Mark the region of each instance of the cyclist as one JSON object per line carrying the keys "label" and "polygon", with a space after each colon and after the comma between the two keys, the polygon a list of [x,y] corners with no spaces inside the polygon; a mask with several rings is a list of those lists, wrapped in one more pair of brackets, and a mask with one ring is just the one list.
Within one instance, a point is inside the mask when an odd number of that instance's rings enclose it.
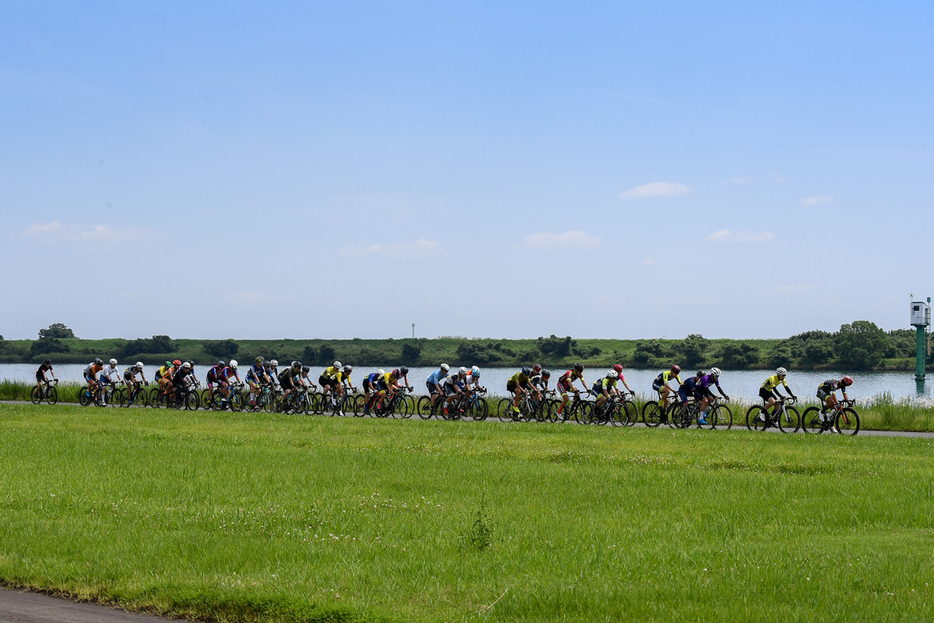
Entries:
{"label": "cyclist", "polygon": [[557,390],[561,392],[562,396],[562,400],[557,412],[559,416],[563,416],[563,411],[568,402],[568,393],[573,392],[578,398],[580,391],[573,384],[575,380],[580,380],[586,391],[590,391],[582,375],[584,368],[581,363],[576,363],[571,370],[569,370],[560,376],[557,382]]}
{"label": "cyclist", "polygon": [[[98,380],[101,385],[108,385],[115,386],[118,379],[119,381],[119,373],[117,367],[117,361],[115,358],[111,358],[107,365],[103,366],[98,376]],[[101,404],[106,407],[106,394],[102,392],[101,399]]]}
{"label": "cyclist", "polygon": [[141,383],[135,378],[138,373],[141,377],[143,383],[146,383],[145,375],[143,371],[143,366],[142,362],[137,362],[135,365],[129,366],[124,370],[123,379],[127,392],[128,405],[134,402],[133,397],[139,389]]}
{"label": "cyclist", "polygon": [[264,383],[271,383],[271,379],[269,378],[263,357],[257,356],[254,364],[247,372],[245,379],[250,388],[250,404],[253,409],[257,411],[256,398],[260,391],[260,385]]}
{"label": "cyclist", "polygon": [[40,388],[41,392],[42,385],[47,381],[46,373],[51,374],[52,379],[56,380],[50,359],[46,358],[36,371],[36,378],[37,384]]}
{"label": "cyclist", "polygon": [[170,371],[172,367],[172,361],[166,361],[164,365],[157,369],[154,378],[158,383],[162,392],[165,393],[165,386],[169,378]]}
{"label": "cyclist", "polygon": [[377,378],[376,383],[377,390],[376,399],[378,399],[377,409],[382,409],[385,404],[394,397],[389,394],[395,394],[401,387],[398,382],[399,379],[404,377],[403,370],[407,373],[408,369],[404,367],[400,369],[394,369],[390,372],[385,372]]}
{"label": "cyclist", "polygon": [[99,358],[97,358],[84,369],[83,374],[84,378],[88,385],[88,389],[93,397],[94,392],[98,385],[97,376],[99,372],[103,369],[103,361]]}
{"label": "cyclist", "polygon": [[[338,386],[339,394],[343,393],[345,387],[353,392],[357,390],[352,383],[350,376],[353,370],[353,366],[349,365],[342,365],[338,378],[339,383]],[[403,370],[407,373],[408,369],[403,367]]]}
{"label": "cyclist", "polygon": [[278,367],[278,362],[275,358],[267,361],[266,373],[269,380],[275,387],[278,383],[278,378],[279,374]]}
{"label": "cyclist", "polygon": [[172,362],[172,366],[163,374],[162,379],[164,383],[163,387],[163,391],[167,399],[173,393],[174,381],[176,375],[182,367],[182,362],[176,359]]}
{"label": "cyclist", "polygon": [[[792,391],[785,380],[788,371],[783,367],[779,367],[774,375],[767,378],[760,387],[759,394],[765,405],[765,410],[768,411],[779,399],[784,397],[778,389],[778,385],[783,385],[791,398],[796,398]],[[764,422],[764,414],[760,411],[758,418]]]}
{"label": "cyclist", "polygon": [[[839,402],[836,397],[835,392],[839,389],[842,393],[844,401],[849,401],[848,397],[846,393],[846,388],[853,384],[853,379],[848,375],[839,380],[831,379],[826,380],[818,387],[817,396],[821,401],[822,405],[820,415],[822,421],[826,422],[832,417],[828,411],[832,412]],[[840,432],[834,424],[831,429],[835,434]]]}
{"label": "cyclist", "polygon": [[377,398],[379,390],[379,380],[385,375],[385,371],[383,369],[379,369],[375,372],[368,375],[363,379],[362,384],[365,394],[364,415],[369,415],[369,411],[373,403]]}
{"label": "cyclist", "polygon": [[314,391],[315,385],[309,378],[310,368],[311,367],[303,365],[301,369],[301,373],[299,379],[300,383],[309,389],[310,393]]}
{"label": "cyclist", "polygon": [[468,376],[466,380],[466,385],[468,388],[472,385],[475,390],[486,390],[480,384],[480,370],[478,366],[472,366],[469,372]]}
{"label": "cyclist", "polygon": [[695,399],[695,401],[699,400],[696,389],[697,382],[705,375],[702,369],[696,372],[695,376],[687,379],[679,385],[678,393],[682,404],[687,404],[689,397]]}
{"label": "cyclist", "polygon": [[601,409],[611,395],[620,395],[620,391],[616,386],[619,376],[616,370],[611,369],[606,376],[594,382],[592,392],[597,397],[596,408]]}
{"label": "cyclist", "polygon": [[209,391],[208,398],[208,404],[210,404],[213,397],[213,387],[215,383],[220,384],[219,376],[225,367],[227,362],[220,360],[206,372],[206,383]]}
{"label": "cyclist", "polygon": [[672,365],[669,370],[659,374],[653,382],[652,388],[660,394],[660,402],[664,410],[667,409],[668,401],[668,397],[672,390],[668,383],[673,379],[677,381],[680,386],[681,382],[679,376],[681,369],[679,365]]}
{"label": "cyclist", "polygon": [[186,361],[177,368],[170,383],[170,390],[173,397],[180,401],[184,398],[184,394],[183,390],[186,386],[186,379],[193,373],[193,367],[191,363]]}
{"label": "cyclist", "polygon": [[445,396],[445,400],[442,412],[446,415],[450,414],[448,408],[455,398],[465,393],[468,371],[466,367],[460,367],[457,372],[446,377],[441,382],[441,386]]}
{"label": "cyclist", "polygon": [[729,397],[722,389],[718,380],[721,373],[720,368],[712,367],[709,374],[703,376],[697,381],[696,388],[697,393],[702,397],[698,419],[698,423],[701,425],[707,424],[706,417],[706,410],[714,397],[709,385],[714,384],[722,397],[729,401]]}
{"label": "cyclist", "polygon": [[327,367],[321,374],[318,382],[322,389],[325,397],[330,391],[339,395],[341,391],[340,384],[338,378],[341,373],[342,365],[340,361],[334,361],[332,366]]}
{"label": "cyclist", "polygon": [[222,408],[226,408],[226,401],[229,400],[230,392],[230,377],[234,376],[239,384],[241,382],[237,371],[238,367],[238,362],[232,359],[227,366],[222,369],[217,375],[218,380],[218,384],[225,401]]}
{"label": "cyclist", "polygon": [[628,385],[625,380],[623,373],[623,366],[620,364],[616,364],[612,367],[617,373],[620,381],[626,388],[629,393],[634,395],[634,393]]}
{"label": "cyclist", "polygon": [[289,395],[295,386],[295,377],[299,376],[301,372],[302,364],[300,361],[292,361],[290,367],[279,373],[278,377],[279,383],[284,392],[281,398],[281,404],[285,405]]}
{"label": "cyclist", "polygon": [[200,383],[196,375],[195,362],[194,360],[189,360],[188,362],[190,365],[190,373],[188,377],[188,381],[191,385],[196,386]]}
{"label": "cyclist", "polygon": [[530,381],[532,374],[532,368],[526,366],[508,379],[506,388],[509,393],[513,394],[513,410],[516,414],[520,412],[519,406],[519,401],[522,395],[533,390],[531,386]]}
{"label": "cyclist", "polygon": [[429,392],[430,399],[430,408],[433,411],[438,398],[444,394],[443,390],[441,386],[443,379],[447,377],[450,369],[449,364],[442,363],[439,369],[427,377],[426,382],[426,386]]}

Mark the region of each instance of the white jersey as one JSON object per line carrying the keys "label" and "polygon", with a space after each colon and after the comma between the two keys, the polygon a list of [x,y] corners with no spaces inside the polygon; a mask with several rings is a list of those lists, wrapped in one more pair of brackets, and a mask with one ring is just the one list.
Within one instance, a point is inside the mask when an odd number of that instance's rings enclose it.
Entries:
{"label": "white jersey", "polygon": [[119,374],[117,368],[109,364],[104,366],[100,373],[101,377],[115,378],[119,378]]}

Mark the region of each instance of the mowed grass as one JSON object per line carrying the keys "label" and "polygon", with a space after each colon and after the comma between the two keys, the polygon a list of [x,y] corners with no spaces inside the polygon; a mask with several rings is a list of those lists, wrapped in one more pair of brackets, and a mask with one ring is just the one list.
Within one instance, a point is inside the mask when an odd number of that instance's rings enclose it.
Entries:
{"label": "mowed grass", "polygon": [[754,621],[932,620],[934,575],[934,442],[926,439],[820,436],[610,428],[544,424],[459,423],[217,413],[0,405],[0,578],[2,582],[169,615],[233,621],[391,620],[402,621]]}

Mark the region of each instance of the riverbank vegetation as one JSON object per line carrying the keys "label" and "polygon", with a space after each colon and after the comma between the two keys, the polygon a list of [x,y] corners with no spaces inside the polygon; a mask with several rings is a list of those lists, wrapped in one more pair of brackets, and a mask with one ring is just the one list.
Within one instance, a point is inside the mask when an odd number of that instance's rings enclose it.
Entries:
{"label": "riverbank vegetation", "polygon": [[174,617],[231,621],[353,621],[836,620],[918,621],[934,619],[934,571],[929,562],[934,513],[934,480],[928,439],[787,435],[574,426],[414,421],[0,405],[0,582]]}
{"label": "riverbank vegetation", "polygon": [[393,365],[434,366],[443,361],[494,367],[514,367],[536,362],[555,367],[581,362],[588,366],[608,366],[618,362],[628,367],[655,368],[677,363],[686,368],[719,366],[724,369],[766,369],[781,366],[799,370],[827,369],[868,370],[914,370],[915,331],[904,329],[885,332],[868,320],[842,325],[838,332],[810,331],[784,339],[710,339],[694,334],[678,339],[612,340],[552,336],[530,339],[465,338],[461,337],[327,340],[317,339],[247,340],[211,340],[175,339],[162,334],[148,338],[87,340],[75,338],[70,329],[60,324],[43,329],[38,340],[0,340],[0,363],[37,363],[48,356],[58,363],[85,363],[97,356],[155,364],[177,358],[205,365],[218,359],[249,361],[258,355],[283,361],[300,360],[310,365],[328,365],[335,359],[363,366]]}

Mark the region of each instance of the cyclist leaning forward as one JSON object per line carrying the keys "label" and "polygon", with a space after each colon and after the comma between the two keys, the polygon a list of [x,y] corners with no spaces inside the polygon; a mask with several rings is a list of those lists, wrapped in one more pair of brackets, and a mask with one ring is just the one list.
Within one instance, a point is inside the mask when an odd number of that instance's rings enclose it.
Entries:
{"label": "cyclist leaning forward", "polygon": [[[849,376],[844,376],[841,380],[830,379],[826,380],[818,387],[817,396],[822,401],[822,406],[820,412],[820,417],[822,421],[827,422],[831,417],[827,410],[833,411],[838,402],[834,391],[840,390],[845,401],[849,400],[846,393],[846,388],[853,384],[853,379]],[[840,432],[834,424],[831,429],[835,434]]]}
{"label": "cyclist leaning forward", "polygon": [[405,387],[410,388],[407,378],[408,368],[403,365],[400,369],[394,369],[388,373],[384,373],[381,377],[377,378],[377,385],[379,402],[377,408],[382,409],[402,387],[399,383],[400,378],[405,381]]}
{"label": "cyclist leaning forward", "polygon": [[719,394],[725,399],[729,401],[729,396],[723,391],[719,383],[718,379],[721,373],[719,368],[713,367],[708,375],[701,376],[696,383],[696,396],[701,396],[700,412],[698,418],[698,424],[702,425],[707,424],[706,417],[707,408],[714,398],[713,392],[709,389],[711,384],[715,385]]}
{"label": "cyclist leaning forward", "polygon": [[507,382],[506,388],[509,393],[513,394],[513,411],[517,413],[521,412],[518,405],[520,397],[525,393],[533,391],[530,381],[532,374],[532,369],[526,366],[509,378]]}
{"label": "cyclist leaning forward", "polygon": [[127,392],[128,405],[134,402],[133,397],[140,387],[140,383],[136,378],[137,373],[141,376],[143,384],[147,382],[143,370],[143,366],[142,362],[137,362],[135,365],[129,366],[124,370],[123,379]]}
{"label": "cyclist leaning forward", "polygon": [[581,363],[576,363],[571,370],[567,371],[559,377],[556,385],[557,389],[562,395],[562,400],[558,410],[558,415],[563,417],[563,411],[568,402],[569,398],[568,394],[573,392],[576,398],[579,396],[580,392],[573,384],[575,380],[580,380],[586,391],[590,391],[582,375],[584,368]]}
{"label": "cyclist leaning forward", "polygon": [[676,380],[680,387],[681,383],[679,376],[681,369],[679,365],[672,365],[669,370],[659,374],[653,382],[652,388],[660,394],[660,402],[664,410],[667,409],[669,395],[673,390],[668,384],[672,379]]}
{"label": "cyclist leaning forward", "polygon": [[[766,412],[780,399],[784,398],[783,394],[778,390],[778,385],[783,385],[792,399],[796,397],[785,380],[788,371],[784,367],[779,367],[774,375],[767,378],[760,387],[759,394],[763,401]],[[760,421],[764,421],[764,413],[760,412],[759,417]]]}
{"label": "cyclist leaning forward", "polygon": [[260,391],[260,384],[271,384],[271,379],[268,374],[264,358],[260,356],[256,357],[254,365],[250,367],[246,374],[245,379],[250,388],[250,404],[253,410],[257,410],[256,399]]}
{"label": "cyclist leaning forward", "polygon": [[281,400],[281,404],[285,405],[290,394],[296,386],[296,378],[301,382],[300,374],[301,376],[302,363],[299,361],[292,361],[290,366],[279,373],[278,378],[280,386],[284,391]]}
{"label": "cyclist leaning forward", "polygon": [[606,376],[594,382],[592,392],[597,397],[596,408],[601,409],[611,395],[620,395],[620,391],[616,386],[619,376],[617,370],[609,370]]}
{"label": "cyclist leaning forward", "polygon": [[46,374],[47,373],[51,374],[52,379],[55,380],[56,378],[49,358],[46,358],[36,371],[36,377],[37,385],[41,388],[43,384],[47,381]]}

